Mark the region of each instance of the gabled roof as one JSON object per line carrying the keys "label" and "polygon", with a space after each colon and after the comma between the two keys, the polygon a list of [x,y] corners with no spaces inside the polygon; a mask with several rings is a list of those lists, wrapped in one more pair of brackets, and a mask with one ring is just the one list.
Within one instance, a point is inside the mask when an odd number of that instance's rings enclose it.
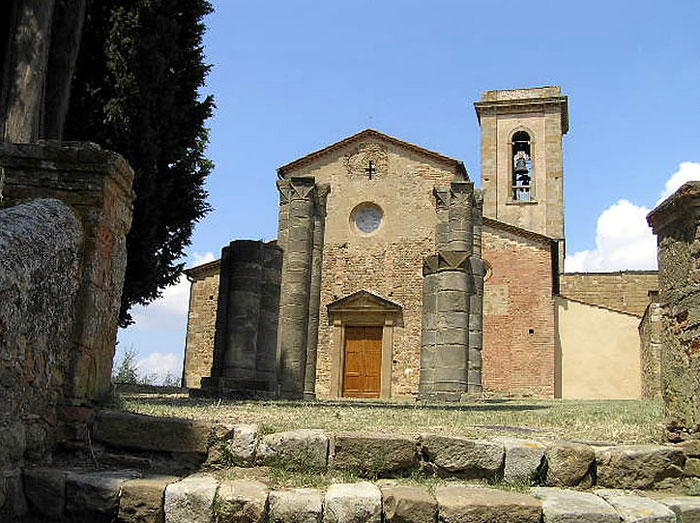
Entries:
{"label": "gabled roof", "polygon": [[484,216],[483,219],[483,224],[487,226],[523,237],[531,239],[535,241],[549,245],[557,243],[557,240],[548,236],[510,224]]}
{"label": "gabled roof", "polygon": [[202,264],[183,270],[183,273],[189,278],[193,279],[197,279],[219,272],[220,268],[221,260],[217,258],[216,260]]}
{"label": "gabled roof", "polygon": [[329,312],[342,312],[353,311],[376,310],[380,309],[386,311],[393,311],[400,312],[403,308],[398,304],[366,290],[360,290],[353,293],[328,304],[327,308]]}
{"label": "gabled roof", "polygon": [[354,142],[370,138],[381,140],[430,158],[435,161],[445,164],[454,168],[456,174],[467,180],[469,179],[467,171],[463,163],[458,160],[424,148],[388,135],[373,129],[366,129],[353,135],[304,156],[277,169],[278,177],[282,179],[290,172],[305,166],[324,156],[334,152]]}

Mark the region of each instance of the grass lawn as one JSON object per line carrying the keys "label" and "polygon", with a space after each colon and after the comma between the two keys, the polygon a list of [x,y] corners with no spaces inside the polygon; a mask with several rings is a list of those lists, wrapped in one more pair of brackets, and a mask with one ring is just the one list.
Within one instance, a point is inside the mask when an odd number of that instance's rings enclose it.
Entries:
{"label": "grass lawn", "polygon": [[660,442],[664,440],[663,423],[663,405],[661,401],[637,400],[603,401],[565,400],[482,400],[456,404],[424,404],[411,401],[386,403],[375,401],[248,401],[192,399],[180,394],[149,394],[121,393],[121,408],[128,411],[157,416],[172,416],[196,419],[208,419],[238,423],[257,423],[265,433],[304,428],[320,428],[332,433],[347,431],[377,432],[413,435],[423,433],[458,435],[475,438],[486,438],[502,435],[541,440],[568,439],[590,442],[635,443]]}

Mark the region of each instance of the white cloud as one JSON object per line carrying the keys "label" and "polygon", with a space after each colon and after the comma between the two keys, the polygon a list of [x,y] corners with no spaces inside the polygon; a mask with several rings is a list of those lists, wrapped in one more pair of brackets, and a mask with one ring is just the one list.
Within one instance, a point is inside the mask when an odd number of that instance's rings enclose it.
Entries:
{"label": "white cloud", "polygon": [[[188,308],[189,292],[190,285],[186,277],[182,274],[176,284],[164,289],[161,297],[145,307],[141,306],[134,307],[132,314],[135,322],[132,328],[145,329],[151,329],[164,328],[172,325],[177,322],[185,322]],[[208,252],[203,254],[196,253],[192,256],[193,260],[191,265],[195,266],[212,261],[216,259],[213,253]]]}
{"label": "white cloud", "polygon": [[643,206],[638,206],[627,200],[620,200],[603,212],[597,220],[596,235],[596,248],[592,250],[585,250],[574,253],[566,258],[565,265],[567,272],[599,272],[630,269],[656,269],[656,240],[646,222],[646,216],[650,209]]}
{"label": "white cloud", "polygon": [[181,358],[179,354],[154,352],[143,358],[138,360],[137,365],[139,372],[142,376],[147,376],[156,375],[156,383],[161,383],[168,374],[175,377],[180,377],[182,372]]}
{"label": "white cloud", "polygon": [[[601,213],[597,221],[595,249],[579,251],[567,256],[565,263],[566,272],[587,272],[638,269],[656,269],[656,240],[646,221],[646,216],[651,209],[622,199]],[[700,180],[700,162],[681,162],[677,171],[671,175],[660,192],[656,205],[677,190],[683,183],[693,180]]]}
{"label": "white cloud", "polygon": [[667,197],[677,190],[680,186],[689,181],[696,181],[700,180],[700,163],[696,162],[681,162],[678,170],[669,178],[665,184],[664,190],[660,192],[660,197],[656,204],[657,205]]}

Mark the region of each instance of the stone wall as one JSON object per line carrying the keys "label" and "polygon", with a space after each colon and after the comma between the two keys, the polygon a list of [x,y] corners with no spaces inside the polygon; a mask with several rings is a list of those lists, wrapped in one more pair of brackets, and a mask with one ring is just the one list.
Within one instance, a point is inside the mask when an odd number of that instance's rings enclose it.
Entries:
{"label": "stone wall", "polygon": [[66,205],[55,199],[33,201],[0,211],[0,405],[0,470],[12,469],[21,463],[25,454],[32,459],[42,459],[49,453],[56,424],[56,408],[63,398],[63,388],[69,380],[72,344],[70,336],[74,318],[74,307],[79,285],[79,265],[83,234],[77,217]]}
{"label": "stone wall", "polygon": [[688,182],[653,210],[646,218],[657,236],[659,272],[659,299],[661,306],[662,341],[660,370],[667,426],[671,431],[700,433],[700,218],[700,182]]}
{"label": "stone wall", "polygon": [[649,291],[658,291],[658,271],[619,271],[621,272],[598,273],[565,273],[560,276],[560,295],[582,302],[609,308],[618,311],[630,313],[642,317],[649,302]]}
{"label": "stone wall", "polygon": [[[315,162],[294,170],[295,175],[313,176],[317,183],[329,183],[331,188],[327,201],[327,215],[323,253],[319,331],[317,358],[317,394],[324,397],[330,395],[334,348],[334,328],[330,323],[326,308],[328,304],[363,289],[395,302],[402,307],[403,323],[394,328],[391,381],[391,394],[395,397],[417,392],[419,379],[422,302],[422,260],[435,251],[435,227],[437,220],[432,192],[435,185],[447,186],[459,176],[454,160],[433,157],[410,149],[410,144],[404,145],[375,137],[368,131],[368,140],[359,142],[352,142]],[[353,211],[358,205],[368,202],[379,206],[383,213],[382,223],[378,230],[366,235],[358,232],[352,221]],[[372,157],[377,171],[371,180],[363,171],[367,164],[361,162]]]}
{"label": "stone wall", "polygon": [[[131,223],[132,183],[133,173],[123,158],[91,144],[49,142],[34,144],[0,144],[0,169],[4,176],[0,225],[0,404],[0,469],[9,469],[25,459],[36,460],[49,458],[55,442],[61,440],[71,445],[85,443],[88,422],[95,406],[111,398],[111,373],[126,258],[125,238]],[[5,485],[0,484],[0,494],[4,493],[8,476],[3,475]]]}
{"label": "stone wall", "polygon": [[183,386],[189,388],[199,388],[201,378],[210,376],[213,359],[213,352],[216,322],[216,314],[219,286],[220,259],[212,262],[189,269],[185,273],[191,282],[187,327],[185,358],[183,369]]}
{"label": "stone wall", "polygon": [[78,403],[100,402],[108,400],[111,394],[111,373],[117,333],[117,323],[126,264],[126,237],[131,225],[133,193],[132,188],[133,172],[125,160],[117,154],[103,150],[94,144],[62,142],[40,142],[36,144],[0,144],[0,166],[4,169],[3,206],[9,207],[26,200],[49,197],[61,200],[76,213],[80,221],[84,236],[80,260],[80,285],[72,334],[74,347],[69,378],[65,384],[67,396]]}
{"label": "stone wall", "polygon": [[[560,240],[564,238],[563,172],[562,136],[568,132],[568,101],[557,85],[542,88],[489,91],[482,92],[481,100],[474,104],[481,128],[481,186],[484,190],[484,216],[495,219]],[[532,199],[524,202],[514,200],[512,190],[512,137],[516,131],[527,131],[532,141]]]}
{"label": "stone wall", "polygon": [[661,397],[660,353],[662,340],[661,308],[657,296],[648,305],[640,322],[638,327],[640,343],[641,387],[641,397],[644,399],[657,399]]}
{"label": "stone wall", "polygon": [[500,225],[485,219],[483,237],[483,257],[488,264],[484,293],[483,387],[486,392],[553,397],[555,392],[555,341],[556,331],[553,289],[552,241],[545,237]]}

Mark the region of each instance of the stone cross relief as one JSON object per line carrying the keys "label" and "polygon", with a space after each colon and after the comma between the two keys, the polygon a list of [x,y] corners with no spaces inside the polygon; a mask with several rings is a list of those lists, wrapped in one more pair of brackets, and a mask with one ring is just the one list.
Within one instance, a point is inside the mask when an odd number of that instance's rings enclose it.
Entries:
{"label": "stone cross relief", "polygon": [[374,174],[376,174],[376,167],[373,162],[374,161],[370,160],[369,161],[368,167],[363,170],[368,174],[369,179],[371,180]]}

